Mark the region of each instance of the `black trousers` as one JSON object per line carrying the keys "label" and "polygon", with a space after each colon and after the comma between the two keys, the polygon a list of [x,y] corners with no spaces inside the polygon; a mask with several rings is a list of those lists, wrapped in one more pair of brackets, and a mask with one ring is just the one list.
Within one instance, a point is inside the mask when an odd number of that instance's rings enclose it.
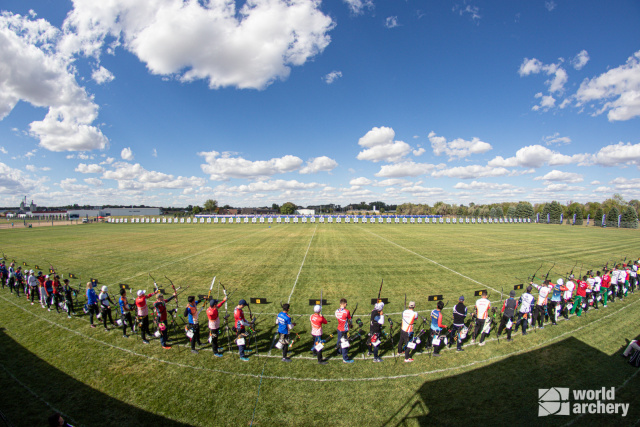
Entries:
{"label": "black trousers", "polygon": [[138,319],[138,324],[139,322],[140,326],[141,337],[144,342],[146,339],[146,334],[152,335],[149,329],[149,321],[148,316],[140,317],[139,315]]}
{"label": "black trousers", "polygon": [[51,299],[55,307],[57,312],[59,313],[59,303],[62,302],[62,295],[58,293],[53,293],[51,297]]}
{"label": "black trousers", "polygon": [[[313,336],[314,342],[314,346],[317,344],[322,343],[322,336]],[[316,353],[318,358],[318,362],[320,362],[323,360],[322,353],[323,350],[317,351],[314,348],[314,350]]]}
{"label": "black trousers", "polygon": [[196,341],[199,346],[203,345],[202,344],[200,340],[200,329],[199,324],[191,324],[190,322],[189,327],[193,332],[193,336],[191,339],[191,347],[193,351],[195,349]]}
{"label": "black trousers", "polygon": [[98,312],[98,308],[97,304],[89,304],[88,307],[90,318],[90,322],[92,326],[93,324],[93,318],[95,314],[97,317]]}
{"label": "black trousers", "polygon": [[562,303],[559,301],[549,301],[548,304],[548,308],[549,316],[551,319],[552,324],[555,325],[557,324],[557,320],[556,309],[557,305]]}
{"label": "black trousers", "polygon": [[74,312],[73,300],[71,299],[67,299],[65,300],[67,313],[69,315],[71,315],[72,312]]}
{"label": "black trousers", "polygon": [[218,354],[218,342],[219,328],[217,329],[210,329],[211,338],[212,350],[214,354]]}
{"label": "black trousers", "polygon": [[103,307],[102,310],[102,317],[103,323],[105,330],[107,327],[107,317],[108,317],[111,324],[113,324],[114,323],[112,318],[111,309],[112,308],[107,308]]}
{"label": "black trousers", "polygon": [[[477,337],[477,336],[483,329],[484,328],[486,319],[476,319],[476,323],[474,331],[474,341]],[[482,331],[480,339],[480,344],[484,341],[486,334]]]}
{"label": "black trousers", "polygon": [[126,335],[127,326],[128,324],[130,328],[133,333],[134,327],[132,319],[131,314],[130,312],[124,312],[126,313],[121,316],[123,331],[123,335]]}
{"label": "black trousers", "polygon": [[402,353],[403,349],[403,345],[405,345],[404,351],[405,355],[405,359],[409,359],[411,349],[407,346],[406,345],[411,341],[410,337],[411,333],[401,330],[400,339],[398,343],[398,353]]}
{"label": "black trousers", "polygon": [[39,300],[39,295],[37,286],[33,286],[35,287],[30,287],[29,289],[31,296],[31,301],[32,303],[34,302],[34,298],[37,294]]}
{"label": "black trousers", "polygon": [[440,332],[432,330],[430,332],[430,340],[433,346],[433,350],[434,354],[439,354],[440,351],[444,345],[443,345],[442,341],[437,345],[433,345],[433,339],[439,336]]}
{"label": "black trousers", "polygon": [[534,311],[533,324],[535,325],[537,321],[539,327],[542,327],[544,322],[544,317],[545,309],[544,305],[536,305]]}
{"label": "black trousers", "polygon": [[505,315],[503,315],[497,332],[498,337],[502,332],[502,331],[506,328],[506,329],[507,339],[511,339],[513,324],[511,328],[507,328],[506,327],[507,323],[511,320],[513,323],[513,317],[509,317]]}

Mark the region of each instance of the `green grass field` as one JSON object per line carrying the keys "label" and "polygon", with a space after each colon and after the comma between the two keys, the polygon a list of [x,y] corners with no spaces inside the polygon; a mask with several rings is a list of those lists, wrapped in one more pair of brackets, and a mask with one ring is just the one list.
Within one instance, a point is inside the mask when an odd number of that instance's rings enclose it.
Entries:
{"label": "green grass field", "polygon": [[[399,322],[405,299],[414,301],[423,316],[435,307],[427,295],[442,294],[447,304],[445,323],[450,324],[452,306],[461,294],[473,306],[475,290],[487,289],[494,302],[541,267],[538,278],[551,269],[550,280],[563,276],[576,265],[575,272],[601,267],[607,261],[640,256],[639,231],[547,225],[345,224],[232,224],[93,224],[0,230],[1,249],[9,260],[47,268],[51,262],[59,273],[81,276],[73,285],[95,277],[114,294],[119,283],[150,291],[154,288],[149,273],[168,291],[167,275],[178,286],[191,286],[180,298],[180,308],[186,305],[186,295],[207,294],[214,274],[229,290],[235,289],[229,310],[242,298],[267,298],[269,305],[252,305],[253,314],[258,314],[258,343],[247,364],[239,361],[235,346],[229,351],[226,338],[219,340],[225,348],[224,358],[215,358],[207,345],[196,356],[189,351],[184,333],[170,334],[174,349],[162,350],[157,339],[145,346],[137,336],[124,340],[120,330],[91,329],[86,314],[69,319],[0,290],[0,379],[3,391],[0,409],[15,425],[41,425],[54,408],[67,415],[73,425],[339,425],[459,425],[465,422],[499,425],[561,425],[567,423],[636,425],[640,418],[639,373],[620,357],[622,343],[639,335],[640,295],[636,293],[605,308],[526,335],[514,334],[514,342],[497,341],[493,332],[485,347],[467,345],[464,353],[444,350],[439,360],[418,352],[412,365],[392,357],[390,341],[382,344],[384,363],[374,364],[364,351],[350,350],[357,363],[344,365],[334,351],[324,351],[331,363],[320,367],[311,353],[308,318],[302,317],[296,328],[301,337],[292,348],[293,363],[281,363],[278,349],[270,351],[280,302],[290,301],[292,315],[313,313],[308,299],[326,298],[325,316],[331,320],[340,298],[348,298],[351,311],[358,304],[357,315],[368,316],[383,278],[382,297],[390,299],[384,313]],[[538,388],[596,389],[618,387],[615,402],[630,404],[629,415],[550,416],[538,418]],[[214,296],[222,292],[214,285]],[[205,331],[204,312],[200,322]]]}

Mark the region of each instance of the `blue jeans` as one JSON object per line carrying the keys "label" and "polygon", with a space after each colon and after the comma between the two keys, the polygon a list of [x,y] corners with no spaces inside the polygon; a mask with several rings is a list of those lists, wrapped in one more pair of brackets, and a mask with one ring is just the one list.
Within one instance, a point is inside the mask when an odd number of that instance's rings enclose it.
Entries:
{"label": "blue jeans", "polygon": [[[244,354],[245,349],[245,345],[238,345],[239,353],[239,357],[245,357],[245,352]],[[240,335],[242,333],[244,333],[244,329],[238,331],[238,335]],[[245,343],[247,338],[245,336]]]}
{"label": "blue jeans", "polygon": [[460,331],[464,326],[464,324],[460,325],[457,325],[453,324],[450,333],[449,339],[449,343],[450,343],[455,340],[457,344],[457,349],[461,349],[462,347],[462,340],[461,340],[459,335]]}
{"label": "blue jeans", "polygon": [[164,330],[160,330],[161,335],[160,336],[160,342],[162,347],[163,347],[167,346],[168,336],[168,328],[167,321],[162,321],[159,323],[163,323],[165,327],[165,329]]}
{"label": "blue jeans", "polygon": [[337,345],[337,350],[339,354],[342,354],[343,360],[348,360],[348,348],[342,348],[341,343],[342,345],[342,341],[341,339],[343,336],[346,340],[348,331],[342,331],[338,330]]}

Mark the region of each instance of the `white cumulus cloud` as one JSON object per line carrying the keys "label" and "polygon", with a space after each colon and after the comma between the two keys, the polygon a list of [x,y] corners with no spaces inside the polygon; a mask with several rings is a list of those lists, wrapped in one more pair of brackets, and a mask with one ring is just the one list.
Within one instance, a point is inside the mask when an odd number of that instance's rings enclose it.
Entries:
{"label": "white cumulus cloud", "polygon": [[416,176],[428,174],[435,169],[435,165],[424,163],[417,163],[410,161],[387,165],[383,165],[380,170],[374,176],[388,178],[396,178],[410,176]]}
{"label": "white cumulus cloud", "polygon": [[510,171],[507,169],[502,167],[498,167],[475,165],[471,165],[469,166],[448,168],[435,171],[431,173],[431,176],[436,177],[447,177],[464,179],[468,179],[484,177],[492,177],[509,175]]}
{"label": "white cumulus cloud", "polygon": [[472,181],[471,183],[460,182],[453,186],[455,189],[474,190],[500,190],[514,188],[514,186],[510,184],[489,183],[487,182]]}
{"label": "white cumulus cloud", "polygon": [[609,167],[623,165],[635,165],[640,167],[640,143],[635,144],[619,142],[618,144],[609,145],[602,148],[594,155],[594,163],[603,166],[607,166]]}
{"label": "white cumulus cloud", "polygon": [[342,72],[340,71],[336,71],[334,70],[323,77],[323,79],[327,84],[331,84],[337,79],[342,77]]}
{"label": "white cumulus cloud", "polygon": [[591,79],[585,79],[581,84],[575,95],[579,106],[591,102],[601,102],[601,108],[594,114],[598,115],[606,111],[609,121],[625,121],[640,115],[640,51],[637,51],[634,55],[628,58],[626,64],[613,68],[602,74]]}
{"label": "white cumulus cloud", "polygon": [[104,168],[102,166],[95,164],[88,164],[80,163],[75,169],[76,172],[83,173],[96,173],[96,174],[104,172]]}
{"label": "white cumulus cloud", "polygon": [[542,176],[534,177],[534,180],[539,180],[555,182],[561,182],[576,183],[584,181],[583,175],[577,173],[563,172],[558,170],[554,170]]}
{"label": "white cumulus cloud", "polygon": [[434,154],[438,156],[445,154],[449,157],[449,161],[462,158],[467,157],[473,154],[478,154],[486,152],[492,149],[491,145],[482,141],[478,138],[474,138],[470,141],[459,138],[448,142],[445,137],[437,136],[433,131],[428,134]]}
{"label": "white cumulus cloud", "polygon": [[390,29],[398,26],[398,17],[396,16],[390,16],[386,18],[385,22],[385,26]]}
{"label": "white cumulus cloud", "polygon": [[363,136],[359,140],[358,144],[366,149],[362,151],[357,155],[357,159],[375,162],[385,161],[386,162],[399,162],[408,154],[412,151],[411,146],[403,141],[394,141],[395,132],[392,128],[384,127],[374,127]]}
{"label": "white cumulus cloud", "polygon": [[72,71],[72,61],[53,50],[52,46],[59,38],[59,31],[42,19],[35,20],[5,12],[0,17],[0,62],[3,70],[0,74],[0,120],[7,116],[19,101],[24,101],[34,106],[48,109],[44,119],[29,124],[30,134],[39,140],[40,146],[51,151],[76,151],[102,149],[108,147],[108,140],[97,127],[90,125],[97,119],[98,107],[93,101],[91,96],[78,84]]}
{"label": "white cumulus cloud", "polygon": [[325,156],[320,157],[314,158],[308,161],[305,167],[301,168],[299,172],[300,174],[304,174],[317,173],[322,171],[326,171],[328,172],[336,168],[338,164],[335,160]]}
{"label": "white cumulus cloud", "polygon": [[231,178],[241,178],[252,179],[266,177],[283,173],[291,172],[298,169],[302,165],[303,160],[295,156],[289,155],[268,160],[256,161],[247,160],[241,157],[234,157],[229,153],[221,153],[214,151],[209,152],[199,152],[198,155],[205,158],[206,163],[201,165],[201,169],[206,173],[210,175],[210,179],[216,181],[225,181]]}
{"label": "white cumulus cloud", "polygon": [[122,162],[117,162],[113,164],[113,170],[104,171],[101,179],[109,179],[118,181],[118,188],[124,190],[132,190],[136,191],[154,189],[179,189],[203,186],[206,181],[204,178],[194,177],[185,177],[181,176],[175,177],[173,175],[155,171],[149,171],[142,167],[139,163],[133,164]]}
{"label": "white cumulus cloud", "polygon": [[576,70],[580,70],[587,64],[590,59],[588,52],[585,50],[583,50],[577,54],[572,60],[571,63]]}
{"label": "white cumulus cloud", "polygon": [[590,156],[585,154],[578,154],[571,156],[561,154],[543,146],[539,145],[532,145],[521,148],[517,151],[515,156],[506,159],[499,155],[487,163],[493,167],[515,167],[517,166],[531,168],[538,168],[545,164],[552,166],[557,165],[563,165],[573,163],[585,163],[590,160]]}
{"label": "white cumulus cloud", "polygon": [[336,26],[331,18],[321,12],[319,0],[252,0],[245,2],[238,10],[234,1],[191,1],[173,0],[137,1],[106,1],[76,0],[63,26],[64,36],[59,45],[61,50],[69,55],[80,52],[88,56],[98,57],[104,48],[112,54],[113,46],[105,46],[106,37],[115,38],[124,48],[138,57],[153,74],[175,77],[185,82],[201,79],[208,81],[210,88],[228,87],[263,89],[278,79],[286,80],[293,66],[299,66],[325,49],[330,42],[329,32]]}
{"label": "white cumulus cloud", "polygon": [[97,178],[85,178],[84,180],[86,183],[96,187],[100,187],[103,185],[103,181]]}
{"label": "white cumulus cloud", "polygon": [[348,5],[349,9],[354,15],[358,15],[363,13],[365,9],[373,9],[374,5],[372,0],[342,0]]}
{"label": "white cumulus cloud", "polygon": [[134,155],[130,147],[125,147],[121,152],[121,158],[124,160],[130,161],[134,159]]}
{"label": "white cumulus cloud", "polygon": [[557,145],[570,144],[572,140],[568,137],[561,137],[559,133],[558,134],[557,132],[552,135],[547,136],[543,137],[543,140],[547,146],[552,145]]}
{"label": "white cumulus cloud", "polygon": [[92,72],[92,79],[98,83],[99,84],[109,83],[115,79],[115,76],[108,70],[102,66],[99,67]]}
{"label": "white cumulus cloud", "polygon": [[374,182],[373,181],[367,178],[363,177],[358,177],[360,178],[351,179],[349,183],[349,185],[354,186],[361,186],[370,185]]}

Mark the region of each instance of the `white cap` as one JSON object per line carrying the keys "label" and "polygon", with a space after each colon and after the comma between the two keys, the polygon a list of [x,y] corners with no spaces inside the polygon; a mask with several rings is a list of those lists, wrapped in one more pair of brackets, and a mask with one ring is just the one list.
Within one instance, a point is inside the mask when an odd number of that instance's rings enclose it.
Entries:
{"label": "white cap", "polygon": [[47,275],[46,274],[45,279],[48,279],[49,277],[49,275]]}
{"label": "white cap", "polygon": [[104,286],[103,285],[101,289],[102,291],[103,292],[107,292],[108,287],[105,285]]}
{"label": "white cap", "polygon": [[384,304],[383,302],[379,302],[374,305],[375,310],[379,311],[383,310],[384,306]]}
{"label": "white cap", "polygon": [[557,284],[562,286],[564,283],[563,279],[561,278],[560,277],[557,281]]}
{"label": "white cap", "polygon": [[34,274],[34,271],[32,270],[29,271],[30,274]]}
{"label": "white cap", "polygon": [[314,307],[314,311],[315,313],[319,313],[321,312],[321,308],[323,308],[319,305],[315,305]]}
{"label": "white cap", "polygon": [[140,296],[144,295],[144,291],[143,290],[139,290],[137,293],[138,296]]}

